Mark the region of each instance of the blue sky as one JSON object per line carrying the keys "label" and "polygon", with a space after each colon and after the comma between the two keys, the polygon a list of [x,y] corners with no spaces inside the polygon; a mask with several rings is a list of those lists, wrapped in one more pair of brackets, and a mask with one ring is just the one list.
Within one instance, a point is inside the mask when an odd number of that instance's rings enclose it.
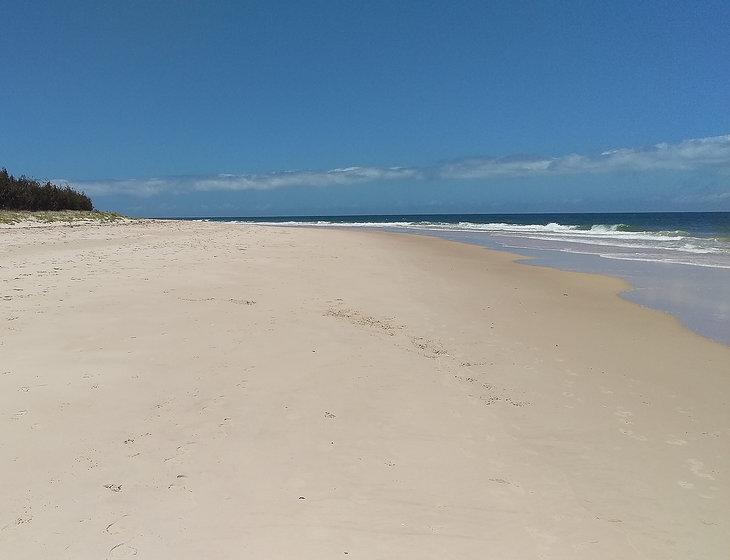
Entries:
{"label": "blue sky", "polygon": [[0,164],[13,173],[68,182],[90,192],[97,206],[140,215],[252,215],[349,213],[688,210],[730,210],[730,5],[726,2],[309,2],[211,3],[205,2],[41,3],[0,1],[4,24],[0,40],[0,127]]}

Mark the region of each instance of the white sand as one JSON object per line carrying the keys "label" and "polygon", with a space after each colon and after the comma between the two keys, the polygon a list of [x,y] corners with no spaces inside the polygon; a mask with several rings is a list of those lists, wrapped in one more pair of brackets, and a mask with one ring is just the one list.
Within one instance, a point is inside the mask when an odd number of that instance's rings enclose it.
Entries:
{"label": "white sand", "polygon": [[0,559],[102,559],[106,558],[179,559],[485,559],[725,559],[730,551],[730,349],[692,334],[668,316],[618,299],[619,280],[516,265],[508,255],[434,239],[379,233],[250,227],[223,224],[142,222],[122,225],[2,230],[0,240]]}

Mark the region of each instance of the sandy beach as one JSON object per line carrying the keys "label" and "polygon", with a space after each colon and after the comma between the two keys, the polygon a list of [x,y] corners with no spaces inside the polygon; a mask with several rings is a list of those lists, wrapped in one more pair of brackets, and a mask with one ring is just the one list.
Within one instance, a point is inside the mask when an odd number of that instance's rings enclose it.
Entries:
{"label": "sandy beach", "polygon": [[438,239],[380,232],[281,228],[195,222],[142,221],[115,225],[0,229],[0,558],[14,559],[420,559],[723,559],[730,549],[730,348],[693,334],[667,314],[643,308],[616,296],[625,286],[620,280],[517,264],[511,255]]}

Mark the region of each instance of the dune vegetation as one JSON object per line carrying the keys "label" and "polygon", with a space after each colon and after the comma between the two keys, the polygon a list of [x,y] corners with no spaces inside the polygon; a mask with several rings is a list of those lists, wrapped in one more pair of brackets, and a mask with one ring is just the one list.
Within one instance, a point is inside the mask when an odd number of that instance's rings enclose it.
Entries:
{"label": "dune vegetation", "polygon": [[93,211],[93,204],[91,198],[84,193],[75,190],[68,186],[60,186],[48,182],[42,183],[36,180],[23,176],[16,178],[4,168],[0,170],[0,210],[41,211],[53,211],[70,210]]}

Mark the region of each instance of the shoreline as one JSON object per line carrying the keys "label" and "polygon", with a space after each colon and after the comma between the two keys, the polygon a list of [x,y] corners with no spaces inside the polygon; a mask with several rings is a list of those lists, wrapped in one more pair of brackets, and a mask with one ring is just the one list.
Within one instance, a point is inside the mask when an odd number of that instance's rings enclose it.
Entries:
{"label": "shoreline", "polygon": [[[439,240],[448,244],[453,244],[479,248],[487,253],[486,258],[492,258],[496,255],[504,255],[515,265],[535,268],[547,271],[556,271],[563,274],[574,275],[578,278],[585,277],[590,282],[597,281],[606,284],[610,293],[620,300],[647,312],[656,314],[656,316],[668,319],[688,335],[695,336],[705,341],[725,347],[730,348],[730,344],[702,333],[690,327],[682,321],[681,317],[666,309],[645,304],[628,296],[638,288],[628,280],[618,275],[600,272],[596,272],[567,268],[563,268],[556,264],[546,264],[546,260],[536,256],[518,253],[508,249],[496,248],[492,246],[464,240],[454,239],[430,233],[420,233],[404,231],[386,231],[375,229],[368,229],[364,232],[379,235],[410,236],[417,239],[423,237]],[[310,229],[329,229],[314,226]],[[295,226],[297,227],[310,228],[310,226]],[[262,227],[277,227],[268,225]],[[613,282],[614,286],[607,286]]]}
{"label": "shoreline", "polygon": [[[719,294],[719,301],[730,300],[730,292],[723,276],[729,273],[718,270],[697,269],[690,265],[665,263],[651,263],[605,259],[593,254],[562,252],[552,249],[539,249],[510,245],[488,235],[463,232],[452,232],[413,228],[406,229],[364,226],[358,229],[375,233],[382,232],[429,237],[480,247],[487,250],[513,255],[515,262],[528,266],[543,267],[561,271],[596,275],[618,279],[626,284],[626,288],[617,294],[621,298],[647,309],[659,311],[679,320],[684,328],[707,339],[730,347],[730,307],[720,311],[717,306],[717,295],[711,302],[703,295],[709,293]],[[275,222],[261,224],[268,227],[332,229],[332,226],[301,223],[277,226]],[[667,276],[659,274],[662,267],[675,271]],[[230,222],[244,224],[256,222]],[[727,291],[727,299],[722,296]],[[659,279],[664,285],[660,286]]]}
{"label": "shoreline", "polygon": [[[703,287],[706,292],[719,292],[722,280],[710,287],[700,282],[691,283],[692,271],[707,274],[706,270],[696,271],[690,266],[681,264],[633,263],[627,265],[625,261],[607,261],[597,256],[578,253],[563,253],[553,250],[523,248],[500,245],[497,240],[445,235],[424,231],[416,234],[449,240],[453,242],[470,244],[493,251],[503,252],[516,256],[515,262],[529,266],[543,267],[561,271],[605,276],[617,279],[625,283],[626,288],[617,294],[621,298],[647,309],[658,311],[677,319],[686,329],[714,342],[730,346],[730,322],[726,319],[721,319],[707,316],[708,309],[698,312],[696,308],[697,301],[682,295],[691,284],[696,291]],[[660,267],[667,267],[675,270],[674,274],[668,276],[675,278],[675,282],[663,287],[656,287]],[[678,274],[676,270],[686,269],[684,274]],[[710,302],[706,300],[705,307],[709,306]]]}
{"label": "shoreline", "polygon": [[58,558],[114,557],[321,558],[503,558],[721,558],[730,545],[730,458],[727,453],[730,348],[689,331],[677,318],[618,297],[626,282],[616,278],[519,263],[520,255],[419,235],[312,228],[285,228],[178,221],[139,223],[0,231],[2,309],[0,385],[0,466],[6,475],[0,490],[0,557],[43,558],[51,549]]}

